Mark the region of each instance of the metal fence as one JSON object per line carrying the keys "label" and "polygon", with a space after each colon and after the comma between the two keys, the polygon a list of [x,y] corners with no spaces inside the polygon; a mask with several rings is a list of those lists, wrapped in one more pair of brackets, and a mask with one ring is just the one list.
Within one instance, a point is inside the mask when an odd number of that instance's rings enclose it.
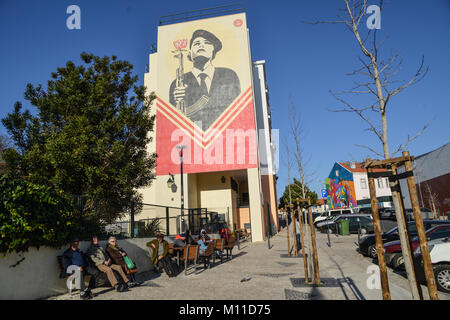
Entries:
{"label": "metal fence", "polygon": [[182,217],[181,208],[149,204],[143,204],[142,209],[138,214],[132,211],[127,220],[118,221],[105,227],[105,231],[109,234],[113,234],[119,237],[150,237],[154,236],[158,233],[162,233],[167,236],[174,236],[181,233],[184,230],[189,230],[194,234],[198,234],[204,224],[217,221],[222,221],[227,222],[226,214],[208,210],[207,208],[184,208]]}

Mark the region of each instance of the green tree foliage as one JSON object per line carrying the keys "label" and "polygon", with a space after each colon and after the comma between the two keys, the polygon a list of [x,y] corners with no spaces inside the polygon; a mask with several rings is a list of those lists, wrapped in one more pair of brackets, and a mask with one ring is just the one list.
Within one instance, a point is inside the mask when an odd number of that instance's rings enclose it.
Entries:
{"label": "green tree foliage", "polygon": [[131,201],[139,202],[141,198],[136,189],[150,185],[154,177],[156,154],[147,153],[147,146],[151,141],[147,133],[153,130],[154,116],[149,115],[151,101],[155,96],[147,97],[144,86],[137,86],[138,77],[132,75],[133,66],[129,62],[117,60],[115,56],[102,58],[82,52],[81,59],[83,63],[79,65],[69,61],[52,74],[45,91],[41,85],[34,87],[31,83],[26,86],[25,99],[38,109],[34,116],[29,110],[22,111],[22,104],[17,102],[12,113],[8,114],[2,121],[8,132],[15,147],[2,152],[9,171],[33,183],[40,185],[48,185],[62,191],[66,194],[88,196],[84,211],[93,212],[99,221],[111,222],[129,209]]}
{"label": "green tree foliage", "polygon": [[48,186],[41,186],[22,179],[13,178],[7,175],[0,175],[0,252],[4,253],[5,255],[14,251],[19,252],[27,251],[29,247],[35,247],[39,248],[40,246],[59,247],[66,243],[71,237],[80,232],[80,227],[84,224],[81,215],[72,207],[70,199],[63,195],[62,191],[58,191]]}
{"label": "green tree foliage", "polygon": [[[290,188],[292,202],[296,207],[296,198],[303,198],[302,187],[302,185],[300,181],[294,178],[294,182],[290,184]],[[289,185],[287,185],[283,194],[279,202],[279,207],[280,209],[285,207],[285,205],[289,205]],[[315,192],[311,191],[308,187],[305,186],[305,198],[306,198],[310,197],[311,201],[312,206],[313,205],[317,202],[318,196]],[[307,205],[307,202],[301,202],[301,206],[304,207]]]}

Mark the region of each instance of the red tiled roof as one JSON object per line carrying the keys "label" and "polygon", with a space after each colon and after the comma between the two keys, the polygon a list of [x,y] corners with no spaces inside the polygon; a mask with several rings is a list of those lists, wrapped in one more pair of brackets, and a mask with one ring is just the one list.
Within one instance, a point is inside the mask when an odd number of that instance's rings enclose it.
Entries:
{"label": "red tiled roof", "polygon": [[325,204],[325,203],[324,199],[317,199],[316,204],[316,205],[320,206]]}

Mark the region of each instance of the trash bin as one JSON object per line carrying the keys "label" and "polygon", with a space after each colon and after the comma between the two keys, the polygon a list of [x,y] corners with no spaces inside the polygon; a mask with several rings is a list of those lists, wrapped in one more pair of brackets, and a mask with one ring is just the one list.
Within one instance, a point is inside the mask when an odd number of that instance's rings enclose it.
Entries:
{"label": "trash bin", "polygon": [[342,235],[349,235],[349,221],[348,219],[344,219],[339,221],[339,234]]}

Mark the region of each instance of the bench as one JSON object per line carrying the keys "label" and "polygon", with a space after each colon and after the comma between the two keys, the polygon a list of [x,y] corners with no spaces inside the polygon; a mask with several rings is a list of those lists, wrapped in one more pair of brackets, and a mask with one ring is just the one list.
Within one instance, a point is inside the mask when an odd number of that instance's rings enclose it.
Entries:
{"label": "bench", "polygon": [[[99,273],[96,277],[95,282],[95,286],[98,287],[109,287],[111,286],[107,278],[106,274],[99,271]],[[58,270],[59,271],[58,276],[62,273],[63,268],[62,261],[62,255],[58,255],[60,256],[57,256]],[[84,280],[85,282],[90,279],[93,275],[86,273]],[[68,288],[69,294],[72,295],[72,288]],[[64,278],[64,279],[68,279],[70,275],[65,277]],[[81,289],[79,288],[74,288],[79,290]]]}
{"label": "bench", "polygon": [[[197,270],[198,266],[197,262],[199,258],[199,251],[200,245],[189,245],[183,248],[183,252],[180,258],[180,261],[183,261],[185,264],[185,273],[187,276],[187,270],[195,267],[195,274],[197,274]],[[193,266],[189,268],[188,269],[189,262],[192,262]]]}

